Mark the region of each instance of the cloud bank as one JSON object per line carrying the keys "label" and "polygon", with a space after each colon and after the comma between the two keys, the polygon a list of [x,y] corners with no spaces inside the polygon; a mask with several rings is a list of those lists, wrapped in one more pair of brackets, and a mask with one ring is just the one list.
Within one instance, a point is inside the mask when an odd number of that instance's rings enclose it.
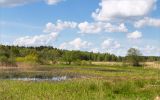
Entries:
{"label": "cloud bank", "polygon": [[135,22],[134,25],[136,28],[140,28],[145,26],[158,27],[160,28],[160,19],[151,18],[147,17],[144,18],[140,20]]}
{"label": "cloud bank", "polygon": [[52,32],[59,32],[65,29],[72,29],[76,28],[77,24],[76,22],[65,21],[57,20],[56,24],[50,23],[52,22],[47,23],[45,28],[44,31],[45,32],[47,33]]}
{"label": "cloud bank", "polygon": [[130,33],[128,33],[127,36],[128,39],[138,39],[142,38],[142,32],[136,31]]}
{"label": "cloud bank", "polygon": [[83,22],[79,24],[78,27],[80,29],[80,33],[97,34],[95,33],[106,32],[127,32],[128,30],[126,26],[125,27],[124,23],[122,23],[118,25],[112,25],[111,23],[97,22],[90,23],[86,22]]}
{"label": "cloud bank", "polygon": [[86,49],[87,48],[93,44],[87,41],[85,41],[80,38],[77,38],[71,41],[62,43],[59,47],[61,49],[74,50]]}
{"label": "cloud bank", "polygon": [[123,18],[134,17],[143,16],[147,14],[154,8],[156,1],[157,0],[102,0],[102,2],[100,4],[100,8],[96,9],[96,11],[92,13],[92,16],[95,20],[104,21],[110,20],[116,18]]}
{"label": "cloud bank", "polygon": [[64,0],[0,0],[0,7],[14,7],[23,5],[35,2],[40,2],[41,1],[45,2],[49,5],[54,5]]}
{"label": "cloud bank", "polygon": [[33,36],[29,36],[21,37],[17,39],[13,42],[13,45],[24,46],[46,46],[47,45],[52,46],[54,41],[57,39],[58,35],[58,33],[53,32],[49,34],[44,34]]}

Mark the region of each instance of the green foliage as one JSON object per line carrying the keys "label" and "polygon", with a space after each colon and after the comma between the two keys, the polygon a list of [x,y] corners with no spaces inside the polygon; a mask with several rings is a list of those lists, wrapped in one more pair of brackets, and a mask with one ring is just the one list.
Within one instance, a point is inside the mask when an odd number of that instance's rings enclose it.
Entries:
{"label": "green foliage", "polygon": [[74,64],[77,65],[83,65],[81,63],[82,61],[78,59],[79,60],[74,61]]}
{"label": "green foliage", "polygon": [[33,64],[39,63],[38,55],[36,54],[30,54],[24,57],[17,57],[16,60],[17,62],[21,62]]}
{"label": "green foliage", "polygon": [[34,54],[30,54],[25,57],[25,61],[30,62],[36,62],[34,63],[38,62],[38,55]]}
{"label": "green foliage", "polygon": [[92,65],[92,63],[93,62],[89,61],[82,60],[81,63],[81,65]]}
{"label": "green foliage", "polygon": [[25,62],[25,57],[17,57],[16,60],[16,62]]}
{"label": "green foliage", "polygon": [[8,58],[6,56],[2,55],[0,57],[0,61],[2,65],[4,65],[8,62]]}
{"label": "green foliage", "polygon": [[16,66],[15,59],[15,58],[12,51],[11,52],[11,48],[6,48],[8,47],[2,46],[0,44],[0,65],[5,66]]}
{"label": "green foliage", "polygon": [[62,57],[62,61],[67,62],[65,63],[70,65],[72,62],[77,60],[77,57],[75,56],[77,56],[75,52],[71,52],[65,51]]}
{"label": "green foliage", "polygon": [[133,66],[140,66],[140,61],[142,61],[142,55],[139,50],[138,50],[134,48],[130,48],[128,51],[128,53],[126,57],[127,61]]}
{"label": "green foliage", "polygon": [[117,56],[113,54],[105,53],[97,53],[82,51],[75,51],[61,50],[56,48],[50,47],[41,46],[39,47],[26,47],[12,46],[8,46],[0,45],[0,63],[4,63],[11,62],[6,60],[12,59],[12,62],[14,62],[16,57],[16,61],[19,62],[27,62],[45,64],[58,64],[56,63],[74,64],[83,65],[83,62],[86,61],[86,62],[101,61],[117,62],[121,62],[127,60],[131,65],[135,65],[135,66],[139,65],[140,58],[143,58],[143,61],[160,61],[160,57],[153,56],[147,57],[149,56],[143,56],[138,54],[140,53],[136,51],[138,50],[131,50],[129,51],[127,56],[125,57]]}

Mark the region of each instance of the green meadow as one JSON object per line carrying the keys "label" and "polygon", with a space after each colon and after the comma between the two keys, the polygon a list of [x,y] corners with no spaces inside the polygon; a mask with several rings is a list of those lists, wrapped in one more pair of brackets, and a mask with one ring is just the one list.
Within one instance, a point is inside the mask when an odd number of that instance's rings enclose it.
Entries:
{"label": "green meadow", "polygon": [[[1,68],[0,71],[0,100],[159,100],[160,92],[160,69],[155,69],[143,67],[122,66],[118,65],[88,65],[84,66],[72,65],[41,65],[41,66],[25,68]],[[12,78],[19,77],[27,77],[48,78],[54,76],[66,76],[70,78],[62,81],[35,81],[11,80]]]}

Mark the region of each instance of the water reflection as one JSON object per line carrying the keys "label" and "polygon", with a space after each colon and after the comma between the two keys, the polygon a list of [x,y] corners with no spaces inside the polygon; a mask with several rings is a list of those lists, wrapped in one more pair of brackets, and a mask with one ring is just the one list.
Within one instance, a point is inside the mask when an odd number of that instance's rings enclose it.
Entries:
{"label": "water reflection", "polygon": [[26,81],[63,81],[69,79],[69,77],[65,76],[55,76],[57,77],[47,78],[12,78],[9,80],[13,80]]}

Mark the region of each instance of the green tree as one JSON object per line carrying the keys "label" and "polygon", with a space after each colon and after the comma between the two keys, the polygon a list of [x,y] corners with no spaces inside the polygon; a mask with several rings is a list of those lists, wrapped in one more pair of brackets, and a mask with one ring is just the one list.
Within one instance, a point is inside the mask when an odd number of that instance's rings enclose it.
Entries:
{"label": "green tree", "polygon": [[133,66],[140,66],[140,61],[142,61],[141,56],[142,56],[141,52],[137,49],[133,48],[130,48],[128,51],[126,58],[129,63]]}
{"label": "green tree", "polygon": [[0,63],[2,66],[7,65],[8,59],[5,55],[0,55]]}
{"label": "green tree", "polygon": [[36,54],[30,54],[25,57],[25,61],[31,63],[38,63],[39,59],[38,60],[38,55]]}
{"label": "green tree", "polygon": [[3,66],[16,66],[15,59],[14,55],[13,57],[12,47],[8,48],[9,47],[3,46],[1,44],[0,49],[0,64]]}
{"label": "green tree", "polygon": [[77,56],[76,52],[72,51],[65,51],[65,52],[62,57],[62,60],[66,62],[66,64],[70,64],[69,65],[74,61],[78,60],[78,54]]}

